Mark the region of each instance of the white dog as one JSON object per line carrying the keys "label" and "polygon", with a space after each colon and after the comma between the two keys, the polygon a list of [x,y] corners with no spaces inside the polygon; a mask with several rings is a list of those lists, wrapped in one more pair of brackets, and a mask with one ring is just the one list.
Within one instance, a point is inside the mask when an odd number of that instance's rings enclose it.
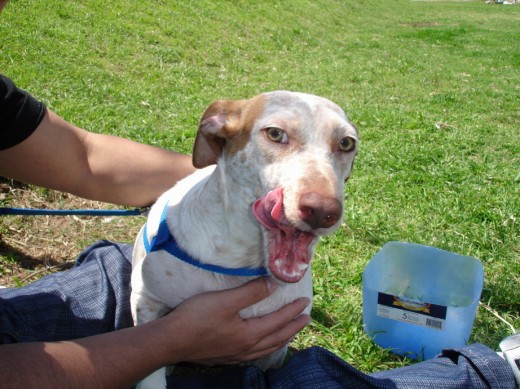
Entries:
{"label": "white dog", "polygon": [[[162,195],[150,211],[147,222],[136,239],[133,257],[132,289],[131,304],[135,325],[151,321],[174,309],[182,301],[196,294],[235,287],[257,277],[267,275],[279,281],[280,285],[270,297],[240,312],[244,318],[262,315],[276,310],[299,297],[312,298],[312,277],[309,267],[318,238],[332,232],[339,226],[343,212],[343,189],[352,169],[358,142],[357,131],[337,105],[322,97],[286,91],[277,91],[259,95],[251,99],[238,101],[226,100],[214,102],[204,113],[199,126],[193,152],[193,164],[200,169]],[[263,369],[280,365],[286,352],[285,348],[265,358],[252,362]],[[153,388],[165,387],[165,368],[154,373],[141,382],[141,387]]]}

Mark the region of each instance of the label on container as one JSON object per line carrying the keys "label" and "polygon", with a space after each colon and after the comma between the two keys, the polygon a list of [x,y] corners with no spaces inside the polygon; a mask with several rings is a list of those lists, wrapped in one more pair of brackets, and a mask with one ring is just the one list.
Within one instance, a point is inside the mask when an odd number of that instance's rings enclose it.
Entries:
{"label": "label on container", "polygon": [[379,292],[378,297],[377,315],[384,318],[401,321],[421,326],[429,327],[438,330],[443,330],[445,325],[447,310],[446,306],[432,304],[420,301]]}

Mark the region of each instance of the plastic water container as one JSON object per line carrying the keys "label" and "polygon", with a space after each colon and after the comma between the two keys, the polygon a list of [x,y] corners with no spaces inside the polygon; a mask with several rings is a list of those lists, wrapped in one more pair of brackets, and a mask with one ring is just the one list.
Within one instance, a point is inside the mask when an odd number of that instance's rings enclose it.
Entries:
{"label": "plastic water container", "polygon": [[472,257],[465,256],[423,245],[398,242],[389,242],[372,258],[363,273],[363,318],[365,331],[381,347],[390,349],[397,354],[423,360],[432,358],[444,349],[465,346],[469,338],[483,285],[483,267],[480,261]]}

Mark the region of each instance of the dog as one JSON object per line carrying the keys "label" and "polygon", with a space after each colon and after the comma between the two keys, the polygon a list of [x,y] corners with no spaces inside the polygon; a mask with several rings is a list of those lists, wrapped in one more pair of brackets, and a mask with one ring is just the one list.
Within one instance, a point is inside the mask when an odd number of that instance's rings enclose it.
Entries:
{"label": "dog", "polygon": [[[131,307],[134,323],[138,325],[155,319],[170,311],[187,298],[205,292],[234,288],[256,277],[270,276],[281,284],[268,298],[240,312],[243,318],[265,315],[303,296],[312,299],[312,279],[310,264],[319,237],[332,233],[341,223],[344,209],[344,186],[351,173],[358,146],[358,132],[340,107],[323,97],[290,91],[273,91],[245,100],[219,100],[209,106],[201,118],[193,149],[193,165],[199,169],[163,194],[151,208],[146,223],[136,238],[133,256]],[[252,363],[263,369],[279,366],[283,362],[287,346],[271,355]],[[141,382],[141,388],[165,387],[165,371],[163,367]]]}

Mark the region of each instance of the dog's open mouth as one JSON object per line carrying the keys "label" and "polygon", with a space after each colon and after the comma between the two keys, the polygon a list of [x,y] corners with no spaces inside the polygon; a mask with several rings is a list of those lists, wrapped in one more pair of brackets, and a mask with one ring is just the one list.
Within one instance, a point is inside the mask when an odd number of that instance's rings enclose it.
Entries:
{"label": "dog's open mouth", "polygon": [[267,229],[269,245],[269,256],[268,267],[273,276],[285,282],[291,283],[298,282],[304,275],[308,267],[311,257],[310,245],[315,237],[312,233],[299,230],[292,226],[288,221],[285,215],[283,207],[283,188],[278,188],[271,191],[265,196],[255,201],[252,208],[253,213],[257,220]]}

